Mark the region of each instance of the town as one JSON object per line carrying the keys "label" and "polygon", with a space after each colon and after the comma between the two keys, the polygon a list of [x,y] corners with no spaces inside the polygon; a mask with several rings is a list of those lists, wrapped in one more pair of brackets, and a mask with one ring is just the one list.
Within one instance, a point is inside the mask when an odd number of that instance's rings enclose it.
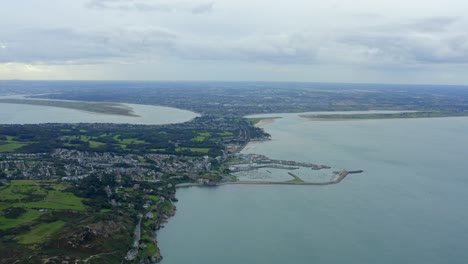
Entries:
{"label": "town", "polygon": [[[75,262],[83,261],[82,254],[95,258],[107,252],[117,252],[110,256],[106,256],[106,261],[125,261],[129,263],[155,263],[162,259],[157,242],[157,230],[163,227],[168,218],[175,214],[176,186],[188,183],[209,186],[236,181],[236,177],[230,174],[227,162],[251,140],[268,140],[270,136],[247,119],[223,118],[207,115],[195,119],[188,123],[154,126],[103,124],[49,124],[27,125],[0,125],[0,202],[1,244],[3,249],[0,253],[3,259],[27,259],[38,262],[52,258],[57,261]],[[48,244],[42,236],[30,235],[49,226],[57,227],[45,231],[48,235]],[[61,254],[52,256],[41,253],[52,251],[57,244],[62,250]],[[40,245],[41,251],[32,248],[31,244]]]}

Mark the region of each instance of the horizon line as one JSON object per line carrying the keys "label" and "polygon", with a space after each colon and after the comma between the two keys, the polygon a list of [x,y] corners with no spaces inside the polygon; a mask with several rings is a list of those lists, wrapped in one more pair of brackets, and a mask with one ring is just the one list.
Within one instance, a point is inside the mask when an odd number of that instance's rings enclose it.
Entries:
{"label": "horizon line", "polygon": [[0,79],[0,82],[67,82],[170,82],[191,83],[189,82],[198,83],[285,83],[308,84],[332,84],[355,85],[385,85],[408,86],[449,86],[468,87],[468,84],[450,84],[408,83],[388,83],[366,82],[343,82],[321,81],[277,81],[255,80],[130,80],[124,80],[98,79],[94,80],[90,79],[83,80],[75,79],[49,79],[51,80],[41,79]]}

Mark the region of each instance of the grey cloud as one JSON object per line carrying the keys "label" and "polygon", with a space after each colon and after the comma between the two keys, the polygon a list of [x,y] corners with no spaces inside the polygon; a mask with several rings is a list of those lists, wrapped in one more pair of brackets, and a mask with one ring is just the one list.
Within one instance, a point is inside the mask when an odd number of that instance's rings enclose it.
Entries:
{"label": "grey cloud", "polygon": [[131,6],[126,8],[128,9],[126,10],[134,10],[142,12],[173,12],[177,9],[174,6],[161,4],[155,4],[139,3],[135,3]]}
{"label": "grey cloud", "polygon": [[170,32],[158,29],[144,30],[128,30],[120,29],[105,31],[85,32],[67,28],[59,28],[55,29],[31,29],[8,34],[2,34],[5,38],[5,49],[0,50],[0,62],[45,63],[45,64],[92,63],[101,63],[113,59],[125,60],[134,56],[145,56],[147,52],[153,52],[169,50],[177,36]]}
{"label": "grey cloud", "polygon": [[129,6],[125,4],[128,4],[133,2],[133,0],[90,0],[89,2],[85,3],[85,7],[92,9],[107,9],[122,10],[126,10]]}
{"label": "grey cloud", "polygon": [[413,19],[406,21],[401,22],[388,25],[381,25],[370,28],[380,32],[384,31],[386,32],[390,31],[399,32],[407,32],[411,31],[422,32],[443,32],[448,30],[455,24],[461,20],[457,17],[430,17],[432,18]]}
{"label": "grey cloud", "polygon": [[345,45],[348,50],[358,53],[370,61],[392,63],[427,64],[452,63],[468,63],[468,34],[463,31],[451,29],[459,22],[459,18],[442,17],[427,19],[415,20],[393,25],[385,25],[378,27],[364,28],[357,32],[345,34],[345,37],[340,37],[337,41]]}
{"label": "grey cloud", "polygon": [[191,9],[191,12],[195,14],[209,13],[213,11],[214,3],[212,2],[208,3],[202,4],[192,7]]}
{"label": "grey cloud", "polygon": [[209,39],[190,39],[178,46],[178,55],[186,59],[207,60],[225,60],[275,63],[286,64],[304,64],[313,62],[316,57],[316,45],[309,39],[303,36],[296,34],[281,34],[277,35],[249,36],[237,39],[223,39],[217,38]]}
{"label": "grey cloud", "polygon": [[316,57],[316,45],[312,39],[298,34],[292,34],[257,36],[245,37],[237,39],[228,39],[224,38],[187,36],[164,29],[110,29],[106,31],[94,31],[90,32],[80,31],[68,28],[58,28],[54,29],[31,29],[2,35],[6,38],[1,42],[8,48],[0,49],[0,62],[49,63],[100,63],[112,60],[126,61],[130,62],[166,58],[176,58],[194,60],[214,60],[261,61],[275,63],[311,63]]}
{"label": "grey cloud", "polygon": [[91,0],[85,4],[86,8],[105,10],[133,11],[144,12],[166,12],[168,13],[177,11],[181,11],[190,13],[197,14],[209,13],[213,11],[214,3],[212,2],[206,2],[198,4],[194,4],[183,2],[164,2],[159,3],[154,1],[142,0]]}
{"label": "grey cloud", "polygon": [[408,23],[402,25],[402,27],[413,29],[420,32],[442,32],[447,30],[448,29],[454,24],[459,21],[459,18],[455,17],[436,17],[432,18],[429,18],[417,20],[414,20]]}
{"label": "grey cloud", "polygon": [[51,63],[100,63],[112,61],[131,62],[172,58],[191,60],[217,60],[255,62],[265,62],[275,64],[306,64],[329,63],[341,64],[345,63],[378,65],[433,64],[468,63],[468,33],[451,28],[460,22],[455,19],[437,19],[430,20],[425,27],[417,21],[409,21],[398,25],[410,25],[408,30],[396,30],[397,25],[383,25],[379,31],[374,27],[361,28],[353,33],[348,30],[327,35],[326,37],[304,32],[283,34],[264,34],[246,35],[235,38],[224,36],[203,36],[183,34],[162,28],[122,28],[97,31],[82,31],[68,28],[16,30],[9,33],[0,33],[0,62]]}

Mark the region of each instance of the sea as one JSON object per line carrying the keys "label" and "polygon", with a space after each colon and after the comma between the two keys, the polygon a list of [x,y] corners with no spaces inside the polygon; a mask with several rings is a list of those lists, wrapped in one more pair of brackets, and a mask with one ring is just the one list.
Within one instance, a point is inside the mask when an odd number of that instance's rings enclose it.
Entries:
{"label": "sea", "polygon": [[468,156],[468,117],[336,121],[314,121],[299,117],[298,114],[271,114],[266,116],[282,117],[263,127],[272,137],[271,141],[249,144],[242,152],[266,155],[271,158],[308,162],[332,166],[332,170],[364,170],[364,173],[349,175],[340,184],[324,186],[230,185],[215,187],[190,187],[177,189],[177,213],[157,234],[164,264],[202,263],[207,264],[305,264],[316,263],[349,264],[377,263],[382,264],[408,263],[415,264],[468,264]]}

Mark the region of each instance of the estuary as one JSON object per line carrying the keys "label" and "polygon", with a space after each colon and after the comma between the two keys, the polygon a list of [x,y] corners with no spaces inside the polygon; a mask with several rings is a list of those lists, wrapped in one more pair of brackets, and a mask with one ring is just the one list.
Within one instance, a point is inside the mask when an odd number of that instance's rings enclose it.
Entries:
{"label": "estuary", "polygon": [[272,137],[271,142],[251,143],[242,152],[261,154],[276,159],[292,160],[330,165],[333,169],[348,168],[360,168],[366,172],[348,177],[339,184],[326,186],[234,185],[221,186],[216,188],[198,187],[180,188],[177,192],[177,213],[158,234],[159,245],[164,255],[163,264],[184,263],[252,263],[269,263],[273,264],[294,263],[341,263],[345,264],[364,263],[464,263],[468,257],[465,247],[468,240],[468,204],[461,202],[468,199],[467,189],[468,185],[466,161],[468,154],[468,142],[465,138],[468,130],[468,117],[417,119],[329,121],[325,122],[308,120],[295,114],[272,114],[283,117],[263,127]]}

